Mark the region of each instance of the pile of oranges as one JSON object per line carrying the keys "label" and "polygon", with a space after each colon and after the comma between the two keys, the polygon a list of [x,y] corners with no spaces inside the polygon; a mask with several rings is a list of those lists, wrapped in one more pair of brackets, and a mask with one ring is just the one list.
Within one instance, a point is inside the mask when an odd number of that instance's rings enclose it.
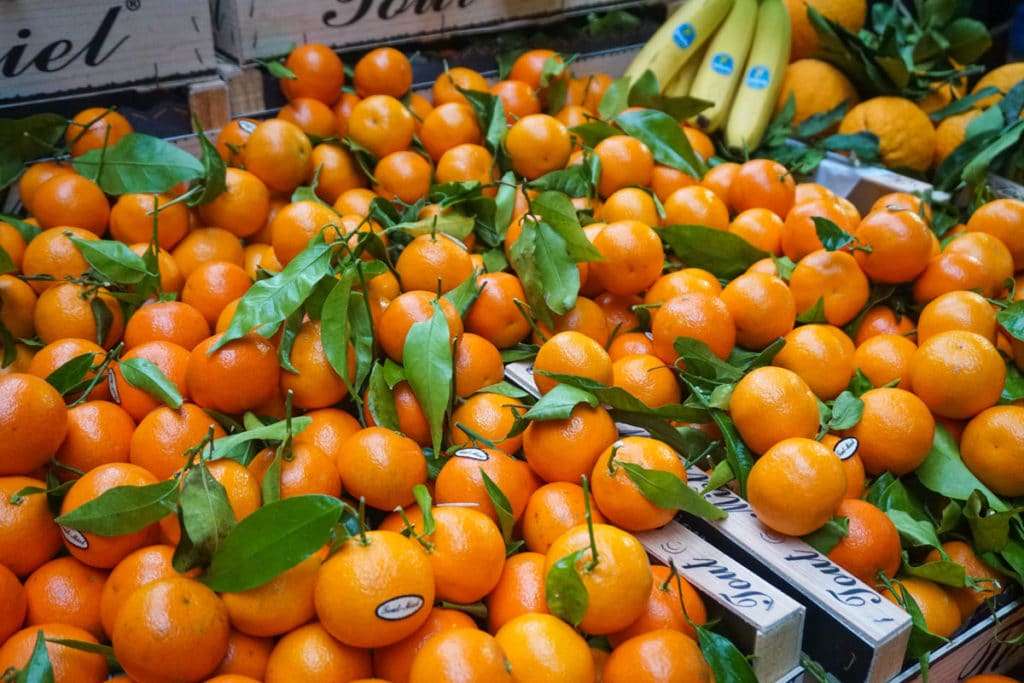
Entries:
{"label": "pile of oranges", "polygon": [[[695,639],[707,616],[699,594],[669,568],[652,566],[633,532],[660,527],[677,512],[650,502],[628,471],[659,471],[685,482],[687,465],[714,466],[704,456],[723,452],[722,422],[734,428],[754,464],[736,476],[762,523],[782,533],[804,536],[841,515],[850,528],[829,556],[871,585],[899,576],[902,547],[896,525],[867,496],[871,482],[912,475],[932,452],[938,424],[952,435],[965,465],[987,489],[1008,500],[1023,496],[1024,408],[1002,398],[1007,377],[1024,365],[1024,342],[1009,335],[995,316],[1024,286],[1024,202],[997,199],[940,239],[930,227],[929,206],[909,194],[884,196],[866,214],[819,184],[799,183],[776,161],[724,162],[696,176],[669,162],[662,151],[618,129],[585,146],[578,125],[602,123],[598,108],[611,76],[573,77],[557,53],[529,50],[493,85],[472,69],[452,68],[436,79],[429,98],[413,93],[409,59],[390,47],[373,50],[355,64],[350,84],[339,57],[323,46],[305,44],[284,60],[286,105],[274,119],[238,119],[218,133],[216,148],[227,164],[224,192],[195,208],[175,201],[187,188],[111,197],[64,159],[34,163],[19,179],[25,222],[0,224],[0,244],[9,266],[0,279],[5,364],[0,386],[0,671],[27,667],[41,630],[57,681],[106,681],[110,654],[125,672],[109,680],[232,683],[292,681],[708,681],[712,672]],[[354,524],[339,523],[332,541],[264,581],[215,590],[206,584],[224,537],[208,527],[229,518],[225,534],[263,508],[301,497],[344,501]],[[696,340],[723,362],[771,348],[778,352],[700,406],[713,420],[671,426],[702,439],[706,452],[681,453],[651,436],[620,437],[612,411],[557,379],[564,374],[622,389],[653,410],[695,402],[678,340]],[[1011,577],[952,536],[932,553],[961,564],[971,580],[961,589],[903,577],[932,632],[945,637]],[[660,227],[710,226],[763,257],[728,279],[674,256]],[[132,128],[117,112],[86,110],[68,124],[71,159],[122,139]],[[540,403],[569,402],[534,417],[527,394],[503,382],[505,361],[531,357]],[[577,165],[595,170],[588,191],[570,197],[553,188]],[[100,499],[114,511],[111,533],[73,524]],[[576,294],[567,308],[544,296],[554,272]],[[217,451],[223,438],[269,427],[288,429]],[[715,153],[705,134],[681,129],[702,161]],[[855,420],[822,422],[843,400],[863,408]],[[480,112],[487,93],[501,101],[505,120],[489,121]],[[568,271],[549,265],[553,248],[583,257]],[[841,460],[832,446],[850,436],[859,442],[855,456]],[[147,274],[127,267],[139,262],[153,279],[153,296],[133,296]],[[575,575],[586,599],[575,597],[554,575]],[[194,514],[195,500],[214,501],[207,514]],[[151,490],[172,501],[138,503]],[[571,207],[572,216],[546,213],[552,205]],[[95,643],[91,652],[55,641]],[[217,541],[200,553],[197,538]]]}

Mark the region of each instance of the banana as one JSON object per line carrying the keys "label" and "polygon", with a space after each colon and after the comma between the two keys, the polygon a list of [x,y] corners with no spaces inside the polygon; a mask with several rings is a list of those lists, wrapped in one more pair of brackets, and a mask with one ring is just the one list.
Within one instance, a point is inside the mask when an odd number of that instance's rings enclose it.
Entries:
{"label": "banana", "polygon": [[632,81],[636,80],[648,69],[656,76],[659,86],[663,90],[676,74],[710,37],[722,22],[735,0],[686,0],[651,37],[629,65],[624,75]]}
{"label": "banana", "polygon": [[758,0],[736,0],[722,25],[710,41],[707,52],[697,70],[688,95],[712,102],[713,106],[705,110],[690,121],[708,132],[713,132],[721,126],[729,112],[731,102],[741,78],[754,35],[758,11]]}
{"label": "banana", "polygon": [[762,0],[757,15],[756,29],[742,79],[734,98],[724,128],[724,138],[726,145],[732,148],[754,150],[760,143],[774,110],[784,70],[789,58],[791,34],[790,18],[783,0]]}
{"label": "banana", "polygon": [[662,94],[671,97],[683,97],[689,95],[694,79],[708,49],[707,43],[697,51],[676,74],[666,87],[662,88]]}

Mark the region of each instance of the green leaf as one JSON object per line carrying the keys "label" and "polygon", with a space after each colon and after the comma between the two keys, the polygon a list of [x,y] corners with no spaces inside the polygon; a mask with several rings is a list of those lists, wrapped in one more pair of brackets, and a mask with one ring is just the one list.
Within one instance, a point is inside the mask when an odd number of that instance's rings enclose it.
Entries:
{"label": "green leaf", "polygon": [[[612,82],[605,91],[597,108],[597,112],[602,120],[610,120],[629,106],[629,95],[631,88],[630,78],[622,77]],[[649,72],[647,76],[653,77]]]}
{"label": "green leaf", "polygon": [[485,145],[491,153],[497,155],[500,149],[507,125],[503,102],[501,98],[488,92],[458,88],[473,109],[479,122]]}
{"label": "green leaf", "polygon": [[711,668],[716,681],[728,681],[732,683],[757,683],[757,678],[748,660],[727,637],[713,632],[705,626],[695,625],[700,649]]}
{"label": "green leaf", "polygon": [[848,391],[843,391],[834,401],[831,407],[831,414],[826,426],[831,431],[837,431],[851,428],[859,422],[863,413],[864,405],[863,401]]}
{"label": "green leaf", "polygon": [[196,132],[202,153],[201,162],[203,168],[202,185],[202,191],[188,202],[191,207],[211,201],[226,190],[226,165],[213,143],[210,142],[201,126],[197,115],[193,115],[193,126]]}
{"label": "green leaf", "polygon": [[677,337],[673,345],[675,350],[680,355],[677,364],[681,362],[686,374],[690,379],[696,378],[707,380],[709,384],[715,385],[738,382],[745,372],[730,363],[722,360],[715,354],[705,342],[687,337]]}
{"label": "green leaf", "polygon": [[283,449],[279,447],[274,453],[261,481],[261,497],[263,506],[278,502],[281,498],[281,473],[283,457]]}
{"label": "green leaf", "polygon": [[983,494],[979,491],[975,491],[968,500],[964,509],[964,515],[971,530],[971,536],[975,550],[980,553],[985,552],[998,552],[1005,548],[1010,538],[1011,524],[1015,522],[1019,523],[1022,508],[1018,506],[997,512],[987,507]]}
{"label": "green leaf", "polygon": [[403,359],[410,388],[419,401],[430,428],[432,444],[435,453],[441,452],[444,429],[452,390],[453,364],[449,326],[439,304],[435,302],[430,320],[414,323],[409,329],[403,349]]}
{"label": "green leaf", "polygon": [[193,547],[194,566],[206,566],[236,525],[236,519],[230,504],[225,487],[213,477],[205,463],[200,460],[185,476],[180,497],[181,517],[185,531]]}
{"label": "green leaf", "polygon": [[119,364],[119,368],[126,382],[131,385],[140,389],[156,400],[176,410],[182,406],[183,400],[176,384],[167,378],[159,366],[145,358],[138,357],[121,360]]}
{"label": "green leaf", "polygon": [[798,125],[795,132],[795,137],[802,140],[814,137],[828,130],[839,123],[845,115],[850,102],[845,100],[830,110],[813,114]]}
{"label": "green leaf", "polygon": [[[281,442],[286,439],[288,431],[288,420],[281,420],[267,425],[247,430],[213,440],[214,451],[220,457],[225,457],[243,445],[256,441]],[[291,417],[291,432],[293,436],[299,434],[312,423],[312,418],[305,416]]]}
{"label": "green leaf", "polygon": [[753,263],[769,256],[767,252],[758,249],[741,237],[729,232],[699,225],[670,225],[657,229],[658,233],[675,254],[690,266],[702,268],[711,272],[718,278],[732,279],[746,271]]}
{"label": "green leaf", "polygon": [[848,517],[837,516],[815,531],[802,537],[802,540],[823,555],[828,555],[843,539],[849,535],[849,521]]}
{"label": "green leaf", "polygon": [[41,629],[37,631],[36,639],[31,656],[23,669],[18,672],[14,679],[14,683],[54,683],[54,672],[47,652],[45,634]]}
{"label": "green leaf", "polygon": [[964,587],[966,583],[966,574],[964,566],[951,560],[938,560],[915,566],[908,561],[909,557],[905,551],[903,555],[904,559],[902,572],[909,576],[925,579],[951,587]]}
{"label": "green leaf", "polygon": [[568,253],[569,247],[564,238],[548,223],[528,220],[523,223],[523,231],[510,249],[510,260],[523,284],[532,313],[539,320],[547,324],[552,324],[552,314],[565,314],[575,305],[580,285],[579,274],[576,263]]}
{"label": "green leaf", "polygon": [[589,596],[585,586],[576,568],[576,564],[580,562],[589,548],[578,550],[556,561],[548,572],[545,578],[545,587],[546,601],[550,612],[575,627],[579,626],[586,612],[589,602]]}
{"label": "green leaf", "polygon": [[255,282],[239,301],[236,311],[222,337],[210,351],[216,350],[232,340],[242,337],[253,329],[266,325],[278,325],[298,310],[313,291],[322,278],[330,276],[330,263],[333,253],[333,245],[326,243],[321,233],[310,239],[309,245],[285,266],[283,270],[273,277]]}
{"label": "green leaf", "polygon": [[424,234],[444,233],[463,241],[472,233],[476,223],[474,217],[455,213],[436,215],[414,221],[398,223],[394,226],[394,230],[399,230],[415,237]]}
{"label": "green leaf", "polygon": [[650,148],[655,160],[660,163],[698,178],[702,178],[708,168],[694,152],[677,120],[664,112],[653,109],[639,109],[622,112],[615,117],[615,122],[629,135],[641,140]]}
{"label": "green leaf", "polygon": [[559,383],[550,391],[539,399],[521,418],[528,420],[539,420],[568,419],[576,406],[582,403],[595,409],[599,404],[597,397],[586,391],[565,383]]}
{"label": "green leaf", "polygon": [[990,166],[997,157],[1008,150],[1017,148],[1024,133],[1024,120],[1019,120],[1003,130],[997,138],[969,162],[965,166],[963,172],[963,179],[968,185],[977,186],[984,181]]}
{"label": "green leaf", "polygon": [[526,184],[531,189],[553,191],[559,192],[569,196],[584,197],[593,196],[594,188],[589,170],[583,164],[576,164],[567,168],[554,170]]}
{"label": "green leaf", "polygon": [[276,60],[266,60],[254,59],[256,63],[265,68],[271,77],[279,79],[289,79],[293,80],[297,78],[296,74],[291,70],[284,66],[283,62]]}
{"label": "green leaf", "polygon": [[17,272],[19,269],[14,263],[7,251],[0,246],[0,274],[4,274],[8,273]]}
{"label": "green leaf", "polygon": [[1024,300],[1019,300],[1011,303],[1010,305],[996,313],[997,321],[1010,336],[1020,341],[1024,341]]}
{"label": "green leaf", "polygon": [[325,355],[333,370],[343,379],[351,396],[357,393],[349,369],[349,353],[355,351],[350,348],[351,326],[348,314],[348,307],[351,295],[354,275],[350,270],[346,270],[330,289],[321,309],[321,336]]}
{"label": "green leaf", "polygon": [[227,536],[214,556],[208,570],[199,580],[217,592],[239,592],[263,585],[284,571],[298,564],[325,545],[341,515],[344,505],[339,499],[325,495],[301,495],[284,499],[265,505],[242,520]]}
{"label": "green leaf", "polygon": [[99,274],[112,283],[128,285],[140,283],[149,273],[143,258],[130,250],[126,244],[113,240],[85,240],[71,235],[70,239],[86,260]]}
{"label": "green leaf", "polygon": [[464,280],[458,286],[441,296],[446,299],[451,303],[463,318],[479,294],[481,290],[477,283],[476,273],[473,273]]}
{"label": "green leaf", "polygon": [[947,53],[951,58],[962,64],[971,64],[977,61],[991,46],[992,40],[984,24],[977,20],[965,17],[955,18],[945,29],[944,33],[949,42]]}
{"label": "green leaf", "polygon": [[615,465],[623,468],[629,478],[646,498],[659,507],[672,510],[679,510],[701,518],[715,520],[727,517],[727,513],[708,501],[702,496],[687,486],[681,479],[671,472],[646,468],[636,464],[615,460]]}
{"label": "green leaf", "polygon": [[1024,374],[1016,365],[1011,363],[1007,365],[1007,371],[1006,378],[1000,398],[1000,403],[1010,403],[1020,399],[1024,399]]}
{"label": "green leaf", "polygon": [[540,216],[543,222],[552,228],[565,242],[569,256],[575,261],[593,261],[602,260],[601,256],[582,230],[576,210],[568,196],[561,192],[545,191],[536,196],[530,203],[530,214]]}
{"label": "green leaf", "polygon": [[604,121],[589,121],[586,123],[575,126],[569,128],[570,134],[579,137],[583,144],[592,148],[605,138],[621,134],[621,130]]}
{"label": "green leaf", "polygon": [[0,119],[0,189],[5,188],[16,180],[22,171],[24,164],[44,156],[52,155],[66,128],[68,122],[58,114],[45,113],[18,119]]}
{"label": "green leaf", "polygon": [[902,539],[908,544],[915,547],[926,546],[934,548],[941,548],[941,543],[938,539],[934,525],[927,521],[916,519],[902,510],[896,509],[887,509],[886,513],[896,526]]}
{"label": "green leaf", "polygon": [[598,402],[611,408],[632,413],[645,415],[665,421],[688,422],[699,422],[707,418],[706,411],[679,404],[672,404],[651,408],[620,387],[609,387],[591,379],[568,374],[541,372],[545,375],[559,382],[559,386],[573,387],[586,393],[580,394],[596,398]]}
{"label": "green leaf", "polygon": [[106,193],[116,195],[132,193],[155,193],[164,192],[180,182],[202,177],[205,171],[202,163],[190,154],[179,147],[162,139],[138,133],[131,133],[121,138],[112,146],[87,152],[74,160],[73,165],[79,174],[97,183]]}
{"label": "green leaf", "polygon": [[754,462],[754,455],[742,440],[734,424],[728,414],[724,410],[714,409],[710,411],[712,418],[722,433],[726,448],[726,458],[736,478],[740,495],[746,498],[746,486],[750,471]]}
{"label": "green leaf", "polygon": [[66,362],[51,373],[44,379],[55,388],[61,395],[65,396],[77,390],[93,367],[94,360],[98,354],[93,352],[77,356]]}
{"label": "green leaf", "polygon": [[423,536],[429,536],[435,532],[436,525],[432,510],[432,499],[428,488],[422,484],[416,484],[413,488],[413,492],[414,498],[423,516],[423,528],[421,532]]}
{"label": "green leaf", "polygon": [[38,226],[21,220],[16,217],[9,214],[0,213],[0,220],[9,224],[16,229],[27,244],[29,242],[42,231]]}
{"label": "green leaf", "polygon": [[966,501],[977,491],[981,491],[985,497],[987,504],[995,510],[1001,512],[1008,510],[1009,506],[977,479],[962,461],[956,441],[942,425],[936,425],[932,447],[925,460],[916,471],[917,478],[929,491],[957,500]]}
{"label": "green leaf", "polygon": [[510,502],[504,493],[483,468],[479,469],[486,492],[498,516],[499,525],[508,554],[512,553],[519,546],[513,540],[512,536],[516,522]]}
{"label": "green leaf", "polygon": [[845,231],[832,221],[826,218],[818,216],[812,218],[818,238],[822,243],[825,249],[829,251],[836,251],[852,243],[854,239],[853,235]]}
{"label": "green leaf", "polygon": [[398,417],[392,390],[386,379],[384,366],[375,362],[370,373],[367,396],[367,407],[374,422],[378,425],[395,431],[399,431]]}
{"label": "green leaf", "polygon": [[105,491],[97,497],[58,517],[55,521],[62,526],[79,531],[92,533],[102,536],[115,536],[132,533],[143,529],[174,512],[179,493],[178,480],[172,479],[158,483],[142,486],[118,486]]}

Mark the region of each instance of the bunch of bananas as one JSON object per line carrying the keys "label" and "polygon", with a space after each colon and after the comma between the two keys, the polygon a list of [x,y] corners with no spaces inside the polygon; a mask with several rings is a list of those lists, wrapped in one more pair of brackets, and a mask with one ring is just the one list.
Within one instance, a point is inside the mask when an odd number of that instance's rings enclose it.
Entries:
{"label": "bunch of bananas", "polygon": [[626,71],[626,77],[635,80],[648,70],[656,77],[662,94],[675,97],[688,96],[713,102],[711,106],[690,122],[709,132],[722,128],[725,144],[732,148],[752,150],[760,143],[774,110],[784,70],[789,59],[791,26],[785,3],[780,0],[685,0],[650,39],[635,57]]}

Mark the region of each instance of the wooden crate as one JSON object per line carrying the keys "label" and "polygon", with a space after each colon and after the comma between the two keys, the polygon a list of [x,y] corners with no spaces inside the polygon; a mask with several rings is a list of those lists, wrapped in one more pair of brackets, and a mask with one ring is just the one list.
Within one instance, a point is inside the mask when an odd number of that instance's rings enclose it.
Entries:
{"label": "wooden crate", "polygon": [[654,0],[460,0],[379,0],[286,2],[282,0],[210,0],[216,48],[240,63],[286,54],[296,44],[319,42],[338,50],[353,51],[377,45],[419,42],[556,20],[571,15],[654,3]]}
{"label": "wooden crate", "polygon": [[101,3],[90,0],[3,0],[0,4],[0,34],[3,53],[0,57],[0,106],[29,101],[36,102],[138,88],[163,88],[214,76],[216,65],[208,3],[203,0],[179,0],[175,2],[159,2],[155,0],[113,0]]}

